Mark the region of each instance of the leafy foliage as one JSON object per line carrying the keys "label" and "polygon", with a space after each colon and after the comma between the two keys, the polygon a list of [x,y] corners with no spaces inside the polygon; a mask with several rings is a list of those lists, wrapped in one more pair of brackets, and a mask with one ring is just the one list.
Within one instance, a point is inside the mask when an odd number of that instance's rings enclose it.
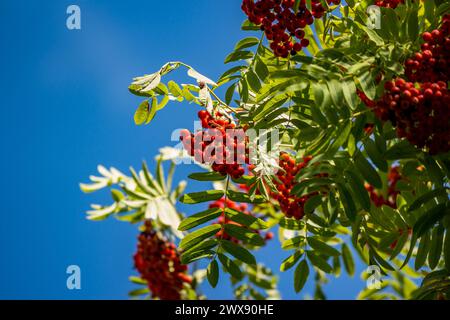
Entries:
{"label": "leafy foliage", "polygon": [[[429,155],[425,149],[420,149],[397,137],[394,124],[380,121],[360,98],[362,94],[373,101],[383,95],[383,82],[404,75],[403,62],[421,47],[420,34],[438,26],[442,16],[450,11],[448,3],[436,0],[422,2],[409,0],[395,8],[381,8],[381,29],[369,29],[367,8],[373,1],[360,0],[334,7],[304,30],[311,40],[308,49],[286,59],[275,57],[263,35],[253,34],[239,41],[224,61],[231,66],[215,83],[182,62],[168,62],[157,72],[134,79],[128,90],[136,95],[147,99],[138,106],[134,117],[136,124],[148,124],[169,101],[187,101],[203,107],[211,114],[222,113],[245,128],[276,130],[281,134],[279,148],[299,159],[306,155],[313,156],[312,162],[295,176],[296,184],[289,193],[299,195],[317,193],[305,203],[305,215],[302,220],[287,218],[280,211],[279,204],[272,199],[274,176],[264,171],[262,165],[237,181],[214,172],[193,173],[188,178],[216,187],[183,194],[185,182],[171,190],[173,163],[168,178],[164,179],[161,156],[157,162],[156,177],[152,176],[145,164],[140,172],[131,169],[131,178],[112,168],[98,167],[102,177],[91,177],[92,184],[81,184],[82,191],[89,192],[109,187],[114,201],[110,206],[95,206],[88,213],[88,219],[100,220],[112,215],[121,221],[138,222],[148,219],[156,220],[163,230],[167,230],[180,238],[181,259],[186,265],[202,260],[207,262],[205,276],[214,288],[227,272],[230,276],[237,298],[264,299],[278,297],[275,289],[276,279],[271,271],[257,263],[253,252],[266,244],[259,231],[277,226],[282,249],[290,252],[280,266],[282,272],[294,268],[293,288],[298,293],[312,277],[316,284],[315,299],[325,299],[322,287],[330,275],[339,276],[342,268],[352,277],[355,272],[355,252],[364,264],[378,266],[388,279],[379,290],[363,289],[358,299],[390,299],[405,298],[424,299],[449,297],[450,247],[450,211],[448,175],[450,168],[448,154]],[[372,188],[381,195],[389,196],[389,167],[398,166],[402,177],[397,184],[392,205],[376,205],[367,189]],[[224,208],[199,209],[198,213],[186,217],[174,209],[178,200],[185,204],[199,204],[216,200],[225,198]],[[197,84],[163,83],[163,76],[184,66]],[[253,214],[249,215],[227,206],[227,200],[251,204]],[[246,20],[241,29],[253,33],[260,29]],[[426,274],[419,289],[410,278],[419,278]],[[219,99],[218,89],[223,90],[225,98]],[[233,237],[234,241],[224,238],[225,233]]]}

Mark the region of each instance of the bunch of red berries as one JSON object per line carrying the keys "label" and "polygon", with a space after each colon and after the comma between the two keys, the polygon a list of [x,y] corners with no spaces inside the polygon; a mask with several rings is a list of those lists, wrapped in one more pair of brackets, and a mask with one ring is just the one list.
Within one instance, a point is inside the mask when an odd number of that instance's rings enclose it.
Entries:
{"label": "bunch of red berries", "polygon": [[191,283],[191,277],[186,274],[187,266],[181,264],[179,255],[174,244],[165,240],[156,232],[152,228],[150,221],[145,221],[145,230],[138,236],[138,246],[137,251],[134,256],[134,264],[143,279],[145,279],[152,294],[153,298],[158,298],[162,300],[177,300],[181,299],[181,292],[184,283]]}
{"label": "bunch of red berries", "polygon": [[397,129],[397,135],[401,138],[405,137],[413,144],[420,148],[427,147],[430,154],[446,153],[450,150],[449,110],[450,100],[450,95],[445,82],[441,81],[434,83],[422,83],[417,87],[411,82],[407,82],[403,79],[399,78],[394,81],[389,81],[385,83],[385,95],[376,103],[375,110],[377,117],[384,121],[389,120]]}
{"label": "bunch of red berries", "polygon": [[428,82],[435,82],[442,81],[446,82],[450,80],[450,14],[443,16],[443,22],[441,27],[430,32],[423,33],[422,37],[425,42],[421,47],[421,52],[417,52],[414,56],[406,61],[405,66],[405,74],[410,81],[415,82],[422,82],[425,80]]}
{"label": "bunch of red berries", "polygon": [[365,185],[366,190],[369,192],[372,201],[376,207],[380,207],[384,205],[389,206],[393,208],[397,208],[396,202],[397,196],[400,192],[396,188],[398,181],[402,178],[400,173],[399,166],[394,166],[390,168],[388,175],[388,185],[387,194],[386,198],[371,185],[367,183]]}
{"label": "bunch of red berries", "polygon": [[[261,27],[269,41],[271,41],[270,46],[276,56],[286,58],[290,55],[294,55],[309,45],[309,40],[304,38],[305,34],[304,29],[307,25],[311,25],[315,19],[319,19],[324,15],[325,9],[322,5],[320,0],[311,0],[312,7],[310,11],[306,5],[306,0],[301,0],[297,12],[294,11],[295,0],[243,0],[242,9],[248,17],[249,21]],[[340,4],[340,0],[327,0],[327,4]]]}
{"label": "bunch of red berries", "polygon": [[375,3],[375,5],[381,7],[385,7],[394,9],[400,4],[404,4],[405,2],[405,0],[376,0]]}
{"label": "bunch of red berries", "polygon": [[243,165],[249,163],[248,152],[248,138],[246,137],[244,129],[238,129],[232,121],[219,113],[214,117],[204,109],[198,113],[202,126],[205,130],[199,131],[194,134],[185,129],[180,132],[180,139],[183,143],[184,147],[195,160],[200,163],[210,164],[213,171],[218,172],[223,175],[227,174],[236,179],[240,178],[245,172]]}
{"label": "bunch of red berries", "polygon": [[289,218],[301,219],[304,215],[304,205],[309,198],[318,193],[313,193],[298,197],[290,194],[291,190],[297,183],[295,176],[304,168],[305,168],[312,159],[311,155],[304,157],[302,162],[296,163],[295,159],[290,156],[286,153],[282,153],[280,159],[279,163],[281,170],[278,171],[276,175],[277,179],[274,179],[274,183],[278,192],[276,193],[271,193],[271,196],[278,201],[281,211]]}
{"label": "bunch of red berries", "polygon": [[[239,204],[231,200],[222,198],[218,200],[213,202],[209,206],[209,208],[224,208],[226,207],[243,213],[247,215],[252,215],[252,213],[250,212],[247,204]],[[241,244],[241,241],[227,234],[224,230],[220,230],[216,235],[216,237],[231,241],[238,244]],[[219,218],[217,222],[220,224],[234,224],[239,226],[244,227],[244,226],[231,220],[226,216],[224,211]],[[267,232],[264,236],[264,240],[269,240],[273,238],[273,232]],[[261,233],[257,230],[255,230],[256,233]]]}

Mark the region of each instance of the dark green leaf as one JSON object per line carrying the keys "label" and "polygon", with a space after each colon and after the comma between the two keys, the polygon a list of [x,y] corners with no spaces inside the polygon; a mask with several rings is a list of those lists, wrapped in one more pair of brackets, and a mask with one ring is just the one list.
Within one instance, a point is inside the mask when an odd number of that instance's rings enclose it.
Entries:
{"label": "dark green leaf", "polygon": [[226,57],[224,63],[227,63],[240,60],[244,60],[249,59],[253,57],[253,53],[250,51],[236,51],[234,52],[233,52]]}
{"label": "dark green leaf", "polygon": [[251,47],[256,45],[259,43],[259,39],[255,37],[249,37],[241,40],[237,43],[234,49],[234,51],[239,51],[243,49]]}
{"label": "dark green leaf", "polygon": [[346,179],[349,184],[351,188],[351,192],[355,195],[356,200],[360,205],[361,207],[367,211],[369,211],[371,206],[371,201],[368,193],[364,186],[364,183],[360,177],[354,172],[350,170],[345,170],[344,172]]}
{"label": "dark green leaf", "polygon": [[307,263],[306,260],[302,260],[298,265],[295,270],[294,277],[294,288],[296,293],[300,292],[301,290],[304,286],[308,278],[309,274],[309,268]]}
{"label": "dark green leaf", "polygon": [[221,243],[222,248],[228,253],[235,257],[237,259],[247,264],[251,265],[255,265],[256,261],[253,255],[246,249],[230,241],[226,240],[222,240]]}
{"label": "dark green leaf", "polygon": [[227,176],[216,172],[204,172],[200,173],[193,173],[188,176],[191,179],[199,181],[220,181],[225,179],[226,177]]}
{"label": "dark green leaf", "polygon": [[305,237],[303,236],[296,236],[294,237],[286,240],[281,244],[282,249],[286,250],[297,249],[304,245],[305,239]]}
{"label": "dark green leaf", "polygon": [[387,172],[388,169],[387,162],[383,157],[377,146],[374,141],[370,139],[366,139],[364,142],[365,149],[369,157],[372,161],[378,168],[384,172]]}
{"label": "dark green leaf", "polygon": [[422,236],[424,233],[430,229],[447,214],[450,213],[449,208],[446,204],[442,203],[435,206],[420,217],[414,225],[413,230],[415,235],[418,237]]}
{"label": "dark green leaf", "polygon": [[344,266],[347,272],[350,276],[353,276],[355,271],[355,266],[351,251],[347,245],[348,244],[343,243],[342,248],[342,256],[344,264]]}
{"label": "dark green leaf", "polygon": [[321,204],[322,200],[322,195],[319,194],[308,198],[304,206],[304,211],[307,213],[312,213],[315,209],[317,207]]}
{"label": "dark green leaf", "polygon": [[442,188],[437,188],[426,193],[417,198],[409,207],[408,211],[412,211],[417,209],[421,207],[422,205],[435,198],[440,196],[444,196],[447,194],[446,189]]}
{"label": "dark green leaf", "polygon": [[431,246],[430,251],[428,257],[428,263],[431,270],[435,269],[441,257],[443,242],[444,232],[445,230],[441,225],[437,227],[432,231],[431,244]]}
{"label": "dark green leaf", "polygon": [[328,264],[326,260],[315,254],[311,251],[307,251],[307,256],[309,260],[313,265],[326,273],[330,273],[333,271],[332,267]]}
{"label": "dark green leaf", "polygon": [[339,196],[344,208],[346,216],[348,217],[350,221],[354,221],[356,217],[357,212],[356,207],[353,201],[353,199],[350,193],[347,188],[344,184],[340,183],[336,185],[339,193]]}
{"label": "dark green leaf", "polygon": [[214,225],[207,226],[198,230],[195,231],[185,236],[181,241],[179,247],[182,249],[187,249],[191,247],[205,239],[211,236],[216,234],[221,228],[222,227],[218,224],[212,224]]}
{"label": "dark green leaf", "polygon": [[296,264],[303,254],[303,251],[296,251],[296,252],[285,259],[283,261],[280,266],[280,271],[283,272],[287,271],[288,270]]}
{"label": "dark green leaf", "polygon": [[180,224],[178,228],[178,230],[183,231],[185,231],[212,220],[220,216],[223,210],[224,209],[218,208],[212,208],[207,210],[206,210],[196,214],[190,216],[184,219]]}
{"label": "dark green leaf", "polygon": [[214,260],[208,265],[207,272],[207,277],[208,281],[213,288],[215,288],[218,282],[219,276],[219,271],[218,264],[216,260]]}
{"label": "dark green leaf", "polygon": [[382,189],[382,182],[380,177],[377,172],[361,153],[357,152],[359,153],[355,153],[355,164],[357,168],[360,173],[365,179],[368,182],[376,188]]}
{"label": "dark green leaf", "polygon": [[221,198],[224,194],[224,192],[220,190],[211,190],[207,191],[193,193],[189,193],[184,195],[180,198],[180,202],[184,203],[185,204],[194,204],[204,202],[217,200]]}
{"label": "dark green leaf", "polygon": [[450,273],[450,229],[448,228],[447,227],[444,243],[444,250],[443,248],[444,255],[444,260],[445,266],[448,272]]}
{"label": "dark green leaf", "polygon": [[308,237],[307,240],[311,248],[317,251],[321,254],[323,254],[329,256],[339,256],[340,252],[334,248],[323,242],[322,241],[315,237]]}
{"label": "dark green leaf", "polygon": [[260,195],[256,195],[253,199],[249,195],[245,193],[229,190],[228,189],[227,194],[230,200],[237,202],[252,203],[257,204],[266,202],[265,198],[264,197]]}
{"label": "dark green leaf", "polygon": [[218,256],[219,260],[221,263],[225,271],[232,275],[234,278],[240,280],[243,276],[242,272],[238,266],[230,259],[226,256],[222,254],[219,253]]}
{"label": "dark green leaf", "polygon": [[266,223],[262,220],[251,215],[245,214],[241,212],[229,208],[225,208],[225,213],[228,218],[233,221],[252,229],[256,230],[267,229],[268,227]]}
{"label": "dark green leaf", "polygon": [[264,239],[258,234],[254,231],[239,226],[234,224],[226,224],[224,228],[225,228],[225,232],[229,235],[235,238],[244,242],[245,243],[257,246],[263,246],[265,243]]}
{"label": "dark green leaf", "polygon": [[415,265],[414,263],[415,270],[418,270],[425,264],[427,256],[429,252],[431,244],[429,231],[427,232],[422,235],[415,260]]}
{"label": "dark green leaf", "polygon": [[281,227],[288,230],[301,230],[303,229],[305,225],[304,221],[300,221],[292,218],[288,218],[284,217],[280,219],[279,223],[280,227]]}

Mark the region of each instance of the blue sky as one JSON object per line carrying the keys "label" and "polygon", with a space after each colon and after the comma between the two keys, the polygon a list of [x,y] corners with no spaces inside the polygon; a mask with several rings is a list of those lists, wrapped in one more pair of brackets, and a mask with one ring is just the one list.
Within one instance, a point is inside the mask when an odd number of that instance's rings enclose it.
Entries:
{"label": "blue sky", "polygon": [[[214,80],[228,67],[222,64],[224,57],[245,34],[239,29],[244,16],[240,9],[240,0],[113,1],[109,0],[83,1],[7,1],[0,2],[1,72],[1,135],[2,156],[0,160],[2,171],[1,197],[2,201],[0,232],[0,299],[126,299],[128,291],[134,287],[127,279],[133,272],[131,259],[136,243],[137,230],[135,226],[112,220],[93,222],[86,220],[84,213],[91,203],[108,203],[108,193],[85,195],[79,191],[78,182],[87,182],[87,176],[95,173],[97,164],[116,167],[125,172],[130,165],[138,167],[143,158],[151,162],[160,147],[171,144],[170,135],[174,128],[191,127],[199,108],[186,104],[171,104],[158,114],[152,126],[140,127],[134,125],[132,115],[140,100],[126,91],[132,77],[155,71],[166,61],[182,60]],[[352,281],[343,275],[323,288],[330,299],[353,299],[364,285],[358,273]],[[280,250],[276,239],[257,256],[276,270],[287,253]],[[301,295],[294,294],[292,272],[281,274],[280,287],[285,299],[300,299],[307,293],[312,294],[313,284],[309,283]],[[66,289],[66,267],[72,264],[80,265],[82,275],[82,290]],[[82,30],[66,29],[66,9],[71,3],[81,7]],[[210,298],[232,298],[229,286],[225,284],[213,291],[206,285],[203,290]],[[186,165],[178,170],[177,178],[182,178],[197,168]],[[180,82],[187,81],[183,72],[174,78]],[[202,187],[192,183],[189,190]]]}

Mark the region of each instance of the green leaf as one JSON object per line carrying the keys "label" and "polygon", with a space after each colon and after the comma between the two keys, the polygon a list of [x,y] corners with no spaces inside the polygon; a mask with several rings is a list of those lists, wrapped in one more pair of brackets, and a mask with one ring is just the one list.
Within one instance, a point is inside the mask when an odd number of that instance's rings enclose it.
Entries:
{"label": "green leaf", "polygon": [[316,250],[321,254],[323,254],[329,256],[339,256],[340,252],[334,248],[323,242],[317,238],[315,237],[308,237],[307,240],[308,243],[312,249]]}
{"label": "green leaf", "polygon": [[408,210],[410,212],[419,208],[424,204],[433,199],[440,196],[444,196],[447,194],[446,189],[442,188],[439,188],[432,190],[420,196],[416,199],[414,201],[409,207]]}
{"label": "green leaf", "polygon": [[215,252],[211,250],[207,249],[203,249],[201,250],[189,250],[183,253],[180,258],[181,263],[185,265],[204,258],[212,258]]}
{"label": "green leaf", "polygon": [[444,250],[443,248],[444,255],[444,259],[445,267],[450,274],[450,229],[448,228],[447,227],[444,243]]}
{"label": "green leaf", "polygon": [[180,249],[187,249],[191,247],[205,239],[216,234],[221,228],[221,225],[217,224],[212,224],[214,225],[207,226],[193,232],[185,236],[181,241],[179,245]]}
{"label": "green leaf", "polygon": [[145,100],[139,105],[134,115],[134,121],[136,125],[141,125],[145,123],[148,117],[149,113],[149,104],[148,100]]}
{"label": "green leaf", "polygon": [[249,98],[249,92],[248,85],[247,81],[241,81],[239,84],[239,93],[241,97],[241,101],[245,103],[247,103],[247,102]]}
{"label": "green leaf", "polygon": [[366,139],[364,142],[365,149],[369,157],[372,161],[378,168],[384,172],[387,172],[388,168],[387,162],[383,157],[381,153],[375,143],[375,142],[370,139]]}
{"label": "green leaf", "polygon": [[149,293],[149,289],[147,288],[137,288],[139,289],[135,289],[129,292],[128,295],[131,297],[141,296],[142,295],[147,294]]}
{"label": "green leaf", "polygon": [[360,205],[361,207],[367,211],[369,211],[371,206],[371,201],[368,193],[364,186],[364,183],[360,177],[354,172],[350,170],[346,170],[345,169],[344,174],[348,183],[351,188],[351,192],[355,195],[356,200]]}
{"label": "green leaf", "polygon": [[328,264],[326,260],[322,258],[318,255],[314,254],[313,252],[308,250],[306,253],[309,260],[313,265],[326,273],[330,273],[333,271],[332,267]]}
{"label": "green leaf", "polygon": [[352,127],[352,122],[347,120],[337,132],[338,137],[336,138],[332,144],[328,149],[326,153],[326,155],[331,156],[333,156],[339,149],[347,140],[351,131]]}
{"label": "green leaf", "polygon": [[259,79],[254,71],[250,70],[246,73],[246,79],[249,85],[253,92],[258,93],[261,89],[261,84]]}
{"label": "green leaf", "polygon": [[343,91],[344,98],[349,107],[353,110],[356,109],[357,105],[358,105],[356,91],[356,87],[354,83],[353,79],[350,80],[345,82],[342,87]]}
{"label": "green leaf", "polygon": [[230,208],[225,208],[225,215],[231,220],[247,227],[256,230],[266,229],[269,227],[268,226],[265,221],[262,220],[251,215],[245,214],[243,213]]}
{"label": "green leaf", "polygon": [[213,288],[215,288],[218,282],[219,276],[219,271],[218,264],[216,260],[214,260],[208,265],[207,270],[207,277],[208,281]]}
{"label": "green leaf", "polygon": [[224,193],[223,191],[219,190],[207,190],[209,191],[198,192],[185,194],[180,198],[180,202],[184,203],[185,204],[194,204],[204,202],[217,200],[223,197]]}
{"label": "green leaf", "polygon": [[431,246],[430,236],[429,232],[427,232],[422,235],[415,260],[415,265],[414,263],[415,270],[418,270],[424,265]]}
{"label": "green leaf", "polygon": [[258,58],[257,60],[256,58],[255,71],[259,78],[263,81],[269,76],[269,71],[266,65]]}
{"label": "green leaf", "polygon": [[147,124],[151,122],[155,116],[158,109],[158,101],[156,97],[152,97],[152,100],[148,116],[145,123]]}
{"label": "green leaf", "polygon": [[350,221],[355,221],[355,220],[357,213],[356,207],[353,201],[353,199],[350,193],[345,185],[339,182],[336,186],[338,190],[339,194],[339,197],[344,208],[346,216],[348,217]]}
{"label": "green leaf", "polygon": [[191,179],[199,181],[221,181],[225,179],[226,177],[227,176],[216,172],[204,172],[200,173],[193,173],[188,176]]}
{"label": "green leaf", "polygon": [[253,53],[250,51],[237,51],[233,52],[226,57],[224,63],[229,63],[234,61],[250,59],[253,58]]}
{"label": "green leaf", "polygon": [[307,260],[302,260],[298,265],[295,270],[294,275],[294,288],[296,293],[300,292],[301,290],[304,286],[308,278],[309,274],[309,267],[306,261]]}
{"label": "green leaf", "polygon": [[228,190],[227,193],[229,199],[233,201],[238,202],[251,203],[258,204],[266,202],[265,198],[264,197],[260,195],[255,195],[252,199],[248,194],[231,190]]}
{"label": "green leaf", "polygon": [[224,227],[226,233],[231,236],[235,238],[244,242],[245,243],[257,246],[263,246],[265,243],[264,239],[258,234],[254,231],[232,224],[226,224]]}
{"label": "green leaf", "polygon": [[358,76],[358,79],[360,84],[363,91],[367,96],[371,100],[375,99],[376,93],[376,88],[373,77],[372,77],[371,73],[367,70]]}
{"label": "green leaf", "polygon": [[239,51],[243,49],[251,47],[256,45],[259,43],[259,39],[255,37],[249,37],[241,40],[237,43],[234,49],[234,51]]}
{"label": "green leaf", "polygon": [[168,87],[170,92],[173,96],[178,97],[183,95],[182,89],[178,86],[179,85],[172,80],[168,82]]}
{"label": "green leaf", "polygon": [[235,257],[237,259],[247,264],[251,265],[255,265],[256,261],[253,255],[246,249],[230,241],[226,240],[222,240],[221,243],[222,248],[228,253]]}
{"label": "green leaf", "polygon": [[222,214],[223,210],[222,208],[212,208],[207,210],[206,210],[196,214],[190,216],[184,219],[180,224],[178,228],[178,230],[183,231],[185,231],[193,228],[204,223],[212,220],[218,217]]}
{"label": "green leaf", "polygon": [[355,164],[357,168],[360,173],[365,179],[368,182],[376,188],[382,189],[382,181],[376,170],[371,165],[360,152],[359,152],[355,154]]}
{"label": "green leaf", "polygon": [[412,146],[407,140],[403,140],[389,148],[384,154],[383,158],[387,160],[412,159],[415,159],[418,153],[417,149]]}
{"label": "green leaf", "polygon": [[441,257],[443,242],[444,232],[445,230],[441,225],[437,227],[432,231],[431,244],[431,246],[430,251],[428,257],[428,263],[431,270],[435,269]]}
{"label": "green leaf", "polygon": [[225,271],[232,275],[235,279],[239,280],[243,278],[243,276],[242,272],[238,266],[230,259],[226,256],[220,253],[218,253],[218,257]]}
{"label": "green leaf", "polygon": [[322,195],[318,194],[311,197],[307,200],[304,206],[304,211],[307,213],[312,213],[315,209],[317,207],[322,203]]}
{"label": "green leaf", "polygon": [[442,203],[435,206],[420,217],[414,225],[412,230],[417,237],[421,237],[424,233],[430,229],[447,214],[450,213],[449,208],[446,204]]}
{"label": "green leaf", "polygon": [[225,99],[226,104],[230,104],[232,100],[234,93],[236,89],[237,82],[233,84],[226,90]]}
{"label": "green leaf", "polygon": [[129,278],[129,282],[130,281],[133,283],[141,285],[146,285],[148,284],[146,280],[141,278],[141,277],[134,276],[130,276]]}
{"label": "green leaf", "polygon": [[280,266],[280,271],[283,272],[287,271],[288,270],[294,266],[301,257],[303,255],[303,251],[296,251],[296,252],[285,259],[283,261]]}
{"label": "green leaf", "polygon": [[385,268],[386,269],[391,271],[395,271],[395,269],[382,257],[372,248],[369,249],[370,253],[371,254],[372,254],[376,261],[380,266]]}
{"label": "green leaf", "polygon": [[242,30],[249,31],[260,31],[260,27],[252,23],[248,20],[246,20],[242,23],[241,28]]}
{"label": "green leaf", "polygon": [[280,227],[281,227],[288,230],[301,230],[303,229],[305,225],[304,221],[300,221],[293,218],[288,218],[284,217],[280,219],[279,223]]}
{"label": "green leaf", "polygon": [[348,244],[343,243],[342,248],[342,256],[344,264],[344,266],[347,272],[350,276],[353,276],[355,271],[355,266],[351,251],[347,245]]}
{"label": "green leaf", "polygon": [[281,246],[283,250],[287,250],[296,249],[303,245],[305,241],[305,237],[303,236],[295,236],[295,237],[288,239],[283,242]]}

